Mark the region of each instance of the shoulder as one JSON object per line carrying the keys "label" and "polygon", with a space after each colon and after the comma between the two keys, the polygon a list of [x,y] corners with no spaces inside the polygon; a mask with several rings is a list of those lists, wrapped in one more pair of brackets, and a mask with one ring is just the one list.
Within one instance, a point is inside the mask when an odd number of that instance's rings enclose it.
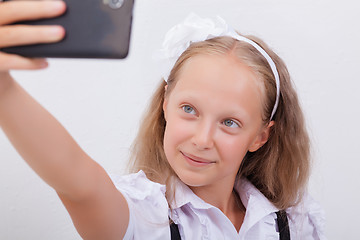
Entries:
{"label": "shoulder", "polygon": [[322,239],[320,240],[326,239],[324,231],[325,225],[325,213],[323,209],[318,202],[313,199],[307,192],[303,197],[302,201],[297,205],[286,210],[289,218],[289,223],[291,234],[297,239]]}
{"label": "shoulder", "polygon": [[152,181],[148,179],[143,171],[139,171],[139,172],[127,175],[119,176],[121,175],[111,175],[111,178],[116,188],[124,194],[130,199],[137,200],[142,200],[147,199],[147,201],[162,199],[165,196],[166,186]]}
{"label": "shoulder", "polygon": [[[243,204],[246,208],[246,214],[242,228],[245,228],[247,234],[255,235],[260,233],[254,233],[255,225],[267,234],[271,235],[277,232],[277,216],[276,212],[279,211],[254,185],[246,179],[242,179],[235,184],[235,187],[239,194]],[[306,193],[299,204],[286,210],[289,222],[289,226],[291,239],[303,239],[322,240],[326,239],[324,234],[325,220],[325,214],[319,203],[312,198],[308,193]],[[263,235],[257,238],[264,238]]]}
{"label": "shoulder", "polygon": [[146,176],[144,172],[140,171],[136,173],[122,176],[118,175],[110,175],[111,179],[118,190],[122,193],[126,200],[129,208],[130,216],[128,228],[124,239],[144,239],[150,236],[155,235],[162,239],[166,239],[169,235],[168,204],[165,195],[166,189],[165,185],[160,184],[149,180]]}

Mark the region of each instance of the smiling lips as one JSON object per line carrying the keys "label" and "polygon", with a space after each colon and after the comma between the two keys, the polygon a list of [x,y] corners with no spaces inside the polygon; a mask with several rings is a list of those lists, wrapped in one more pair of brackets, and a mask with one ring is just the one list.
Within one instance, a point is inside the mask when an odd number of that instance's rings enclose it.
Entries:
{"label": "smiling lips", "polygon": [[192,166],[199,167],[203,166],[207,166],[213,163],[215,163],[215,161],[211,161],[194,156],[190,154],[186,154],[182,152],[181,152],[184,157],[188,163]]}

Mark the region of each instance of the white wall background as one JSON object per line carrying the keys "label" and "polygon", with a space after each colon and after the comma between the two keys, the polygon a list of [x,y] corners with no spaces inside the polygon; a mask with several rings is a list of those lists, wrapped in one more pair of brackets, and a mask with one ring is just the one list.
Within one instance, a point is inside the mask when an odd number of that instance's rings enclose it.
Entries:
{"label": "white wall background", "polygon": [[[322,204],[327,214],[327,235],[329,239],[359,239],[357,218],[360,212],[360,173],[360,149],[359,145],[360,99],[360,59],[359,4],[354,0],[333,1],[325,0],[304,0],[300,1],[274,0],[136,0],[130,54],[126,60],[50,60],[51,67],[47,70],[32,72],[12,72],[18,81],[63,124],[86,152],[103,166],[107,171],[118,173],[122,171],[126,161],[129,146],[136,132],[142,112],[151,94],[159,80],[152,54],[161,44],[164,34],[170,27],[184,19],[187,14],[192,11],[204,16],[221,15],[235,28],[246,34],[251,33],[263,38],[285,61],[296,85],[304,108],[313,142],[315,164],[310,184],[311,194]],[[72,224],[71,220],[54,191],[43,182],[23,161],[0,130],[0,239],[51,239],[55,240],[74,239],[81,239]]]}

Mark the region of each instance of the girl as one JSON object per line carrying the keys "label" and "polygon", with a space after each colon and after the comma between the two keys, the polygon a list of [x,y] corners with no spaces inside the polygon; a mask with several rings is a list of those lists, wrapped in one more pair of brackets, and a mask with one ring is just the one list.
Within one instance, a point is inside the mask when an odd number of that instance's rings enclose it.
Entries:
{"label": "girl", "polygon": [[[219,18],[214,21],[192,15],[182,23],[168,32],[161,55],[164,77],[153,98],[133,147],[131,162],[132,175],[108,177],[104,169],[83,152],[61,125],[17,84],[9,74],[9,69],[34,69],[46,67],[46,60],[32,59],[0,53],[0,126],[18,151],[28,163],[57,193],[68,211],[79,234],[85,239],[169,239],[173,238],[190,239],[290,239],[323,239],[323,218],[320,208],[305,192],[309,171],[309,142],[297,96],[291,84],[289,75],[282,60],[257,38],[240,36]],[[16,2],[0,3],[0,48],[15,45],[59,41],[64,35],[64,30],[58,26],[52,27],[6,26],[12,22],[27,19],[58,16],[64,12],[65,6],[62,1]]]}

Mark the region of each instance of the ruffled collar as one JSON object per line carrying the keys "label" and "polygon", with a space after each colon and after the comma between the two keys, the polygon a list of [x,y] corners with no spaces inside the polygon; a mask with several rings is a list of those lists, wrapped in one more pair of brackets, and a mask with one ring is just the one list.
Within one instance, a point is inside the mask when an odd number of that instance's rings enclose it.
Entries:
{"label": "ruffled collar", "polygon": [[[234,188],[238,193],[242,202],[246,209],[245,217],[242,228],[244,230],[248,229],[255,224],[260,220],[266,216],[273,213],[276,214],[274,213],[280,210],[274,206],[254,185],[245,178],[241,178],[239,181],[235,182]],[[188,186],[181,181],[182,180],[177,179],[175,186],[175,201],[173,201],[171,205],[173,210],[183,207],[185,205],[189,205],[191,209],[195,210],[200,209],[204,209],[217,208],[207,203],[196,195]]]}

